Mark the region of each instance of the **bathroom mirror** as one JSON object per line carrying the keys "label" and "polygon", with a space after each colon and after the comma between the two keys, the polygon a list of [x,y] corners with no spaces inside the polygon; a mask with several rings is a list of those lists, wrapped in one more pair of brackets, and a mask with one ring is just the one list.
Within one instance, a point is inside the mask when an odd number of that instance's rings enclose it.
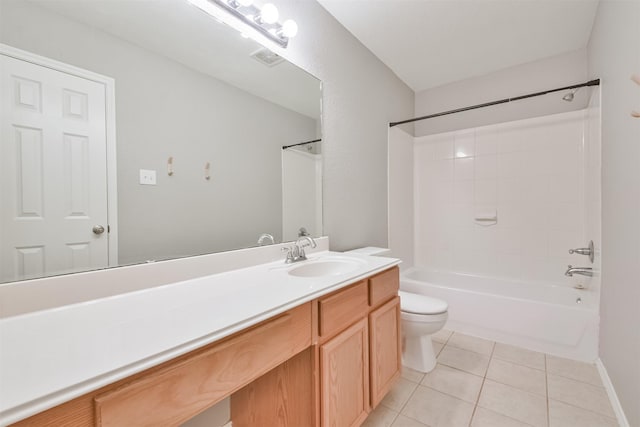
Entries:
{"label": "bathroom mirror", "polygon": [[[0,282],[4,282],[258,246],[260,235],[270,234],[275,242],[297,238],[299,233],[322,234],[320,81],[184,0],[0,0],[0,37],[2,124],[0,144]],[[266,235],[260,242],[268,245],[272,240]],[[315,140],[310,144],[282,147]]]}

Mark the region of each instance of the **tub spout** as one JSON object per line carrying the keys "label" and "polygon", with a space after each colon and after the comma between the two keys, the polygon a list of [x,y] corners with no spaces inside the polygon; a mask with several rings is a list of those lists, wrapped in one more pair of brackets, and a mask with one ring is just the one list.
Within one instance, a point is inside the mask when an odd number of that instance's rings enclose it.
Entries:
{"label": "tub spout", "polygon": [[592,277],[593,273],[593,272],[592,268],[588,267],[573,267],[570,265],[568,265],[568,268],[565,273],[565,276],[571,277],[575,274],[577,274],[585,276]]}

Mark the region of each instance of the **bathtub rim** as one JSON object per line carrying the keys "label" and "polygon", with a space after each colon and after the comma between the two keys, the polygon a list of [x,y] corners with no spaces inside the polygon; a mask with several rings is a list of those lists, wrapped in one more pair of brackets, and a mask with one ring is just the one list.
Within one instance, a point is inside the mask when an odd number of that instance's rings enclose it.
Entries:
{"label": "bathtub rim", "polygon": [[[418,267],[414,266],[401,272],[400,277],[400,289],[402,289],[402,282],[406,281],[414,283],[424,284],[442,289],[451,289],[455,291],[464,292],[479,295],[488,295],[518,301],[525,301],[564,307],[577,310],[593,311],[599,314],[599,292],[593,289],[587,288],[582,289],[553,283],[547,283],[540,281],[527,281],[502,277],[494,277],[468,273],[434,269],[426,267]],[[534,286],[540,288],[545,288],[552,292],[556,290],[569,291],[573,291],[578,297],[582,298],[582,302],[577,304],[576,300],[572,303],[561,301],[550,301],[533,298],[528,298],[516,295],[507,295],[490,290],[489,291],[481,289],[476,290],[463,287],[457,287],[446,284],[423,280],[417,278],[409,277],[409,274],[420,271],[425,271],[431,273],[448,275],[454,277],[458,276],[468,280],[497,280],[511,286],[515,289],[519,286]]]}

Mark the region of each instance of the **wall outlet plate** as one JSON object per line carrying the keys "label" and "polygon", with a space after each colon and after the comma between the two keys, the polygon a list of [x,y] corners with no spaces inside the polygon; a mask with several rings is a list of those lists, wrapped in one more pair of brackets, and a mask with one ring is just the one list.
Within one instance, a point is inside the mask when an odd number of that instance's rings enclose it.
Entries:
{"label": "wall outlet plate", "polygon": [[139,172],[139,183],[142,185],[156,185],[157,181],[156,180],[156,171],[154,170],[150,170],[140,169]]}

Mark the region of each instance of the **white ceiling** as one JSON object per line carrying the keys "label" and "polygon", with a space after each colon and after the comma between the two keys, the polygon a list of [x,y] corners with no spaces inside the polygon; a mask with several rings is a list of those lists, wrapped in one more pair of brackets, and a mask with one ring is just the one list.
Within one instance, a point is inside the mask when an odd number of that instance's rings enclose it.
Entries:
{"label": "white ceiling", "polygon": [[328,11],[415,91],[419,91],[563,53],[586,47],[594,21],[598,0],[318,0]]}

